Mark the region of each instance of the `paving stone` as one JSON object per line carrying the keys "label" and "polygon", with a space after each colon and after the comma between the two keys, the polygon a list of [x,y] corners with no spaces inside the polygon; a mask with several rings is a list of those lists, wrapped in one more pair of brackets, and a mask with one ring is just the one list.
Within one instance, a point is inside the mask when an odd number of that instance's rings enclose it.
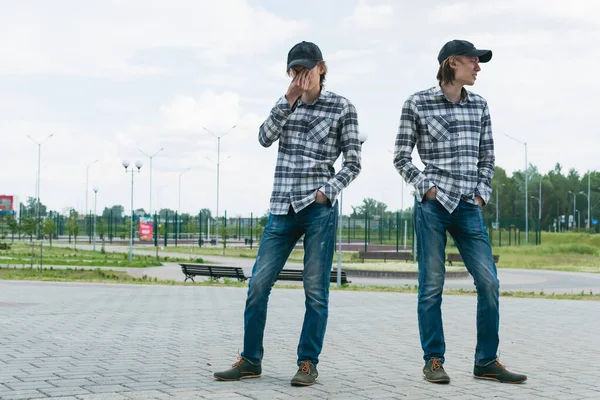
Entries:
{"label": "paving stone", "polygon": [[[475,317],[476,297],[444,296],[443,308],[447,350],[445,366],[452,379],[451,385],[434,385],[423,380],[421,370],[423,365],[416,314],[416,295],[392,293],[332,292],[327,334],[319,365],[320,378],[316,385],[306,388],[292,388],[289,381],[296,371],[296,349],[304,313],[304,295],[301,290],[274,289],[270,300],[262,378],[236,382],[218,382],[212,376],[214,371],[228,368],[235,360],[243,340],[242,327],[246,288],[151,286],[0,281],[0,302],[28,302],[34,305],[19,310],[6,308],[0,323],[0,396],[2,400],[43,398],[79,400],[170,399],[285,399],[302,397],[318,399],[376,399],[380,398],[419,399],[600,399],[600,389],[592,376],[600,376],[600,362],[594,362],[600,321],[600,303],[594,302],[501,298],[500,359],[510,369],[528,374],[528,383],[511,386],[472,378],[473,354],[476,342]],[[581,360],[588,360],[585,374],[581,374]]]}

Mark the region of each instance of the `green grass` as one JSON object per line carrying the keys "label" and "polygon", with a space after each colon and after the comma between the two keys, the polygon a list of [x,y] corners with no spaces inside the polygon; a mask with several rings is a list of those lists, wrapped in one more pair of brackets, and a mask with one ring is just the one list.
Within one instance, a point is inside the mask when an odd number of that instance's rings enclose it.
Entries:
{"label": "green grass", "polygon": [[[98,267],[96,266],[111,267],[135,267],[140,268],[156,266],[161,266],[163,262],[191,261],[189,259],[161,256],[158,261],[155,256],[147,255],[138,255],[134,254],[133,260],[130,264],[128,253],[118,252],[106,252],[86,250],[80,250],[69,247],[51,247],[44,244],[40,255],[40,248],[39,244],[34,243],[33,250],[33,265],[39,264],[40,256],[42,256],[44,265]],[[30,265],[32,262],[32,247],[29,243],[16,242],[11,245],[11,250],[0,250],[0,263],[12,265]],[[195,262],[203,262],[201,258],[195,260]]]}
{"label": "green grass", "polygon": [[[121,271],[95,269],[91,270],[79,269],[61,269],[45,268],[41,271],[35,268],[6,268],[0,267],[0,280],[20,280],[66,282],[113,283],[130,284],[161,285],[195,286],[231,287],[247,288],[247,283],[235,281],[230,279],[218,280],[212,280],[194,283],[186,283],[174,281],[165,281],[145,276],[138,278],[132,277]],[[544,299],[565,300],[577,300],[600,301],[600,294],[586,293],[562,294],[527,292],[502,292],[501,296],[506,297]],[[417,286],[406,285],[402,287],[349,285],[345,285],[341,287],[331,286],[331,290],[340,291],[407,293],[417,294]],[[475,296],[477,292],[468,290],[448,290],[443,293],[449,295],[460,295]],[[302,290],[302,285],[275,285],[276,288]]]}
{"label": "green grass", "polygon": [[[188,254],[210,256],[221,256],[239,258],[248,258],[253,259],[257,257],[258,248],[254,247],[253,249],[232,247],[228,248],[224,251],[222,247],[203,247],[181,246],[176,247],[170,246],[160,250],[161,253],[169,253]],[[303,263],[304,252],[303,250],[293,250],[288,260],[290,262]],[[345,252],[342,255],[342,262],[350,262],[358,260],[358,256],[357,253]],[[334,256],[334,262],[337,262],[337,253]],[[148,251],[152,251],[149,248]]]}

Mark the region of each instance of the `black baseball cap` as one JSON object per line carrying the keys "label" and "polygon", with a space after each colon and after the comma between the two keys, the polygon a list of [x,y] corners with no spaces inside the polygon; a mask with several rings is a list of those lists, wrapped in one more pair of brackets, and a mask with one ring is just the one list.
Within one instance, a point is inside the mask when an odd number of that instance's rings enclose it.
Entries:
{"label": "black baseball cap", "polygon": [[317,45],[311,42],[302,41],[291,48],[288,54],[287,65],[287,72],[294,66],[302,66],[308,69],[314,68],[318,62],[323,61],[323,57],[321,51]]}
{"label": "black baseball cap", "polygon": [[448,42],[444,45],[440,51],[438,56],[438,60],[440,64],[446,59],[451,56],[456,55],[462,55],[472,57],[478,57],[480,63],[485,63],[491,60],[492,56],[492,50],[484,50],[476,49],[473,44],[465,40],[453,40]]}

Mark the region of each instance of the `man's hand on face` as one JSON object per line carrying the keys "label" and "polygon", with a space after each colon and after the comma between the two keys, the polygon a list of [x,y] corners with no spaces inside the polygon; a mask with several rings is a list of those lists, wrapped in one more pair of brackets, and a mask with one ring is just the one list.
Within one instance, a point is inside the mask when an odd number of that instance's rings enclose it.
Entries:
{"label": "man's hand on face", "polygon": [[475,199],[478,204],[480,208],[482,208],[484,204],[484,202],[482,198],[483,197],[477,196],[475,196]]}
{"label": "man's hand on face", "polygon": [[300,72],[296,74],[289,86],[285,96],[290,106],[293,106],[299,97],[307,91],[309,87],[309,76],[310,70],[305,69]]}
{"label": "man's hand on face", "polygon": [[431,200],[432,200],[436,199],[437,190],[435,186],[434,186],[427,191],[424,196],[424,199]]}

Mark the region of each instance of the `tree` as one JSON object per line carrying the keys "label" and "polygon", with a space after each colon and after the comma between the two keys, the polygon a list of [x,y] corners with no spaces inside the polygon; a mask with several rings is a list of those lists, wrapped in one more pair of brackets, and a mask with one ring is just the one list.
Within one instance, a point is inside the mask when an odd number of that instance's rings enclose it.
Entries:
{"label": "tree", "polygon": [[119,223],[122,221],[124,212],[125,210],[123,206],[119,205],[114,205],[111,207],[105,207],[102,213],[102,218],[108,221],[111,217],[111,212],[112,214],[113,222],[115,223]]}
{"label": "tree", "polygon": [[[37,198],[30,197],[29,196],[27,200],[27,204],[25,207],[26,212],[31,215],[37,215],[37,212],[36,207],[38,203]],[[39,207],[39,216],[45,216],[47,212],[47,208],[40,200]]]}
{"label": "tree", "polygon": [[368,216],[371,217],[375,215],[384,216],[388,206],[384,203],[371,198],[365,198],[362,205],[357,207],[352,207],[353,211],[351,215],[352,218],[364,218],[365,212],[368,213]]}
{"label": "tree", "polygon": [[53,219],[51,218],[46,218],[43,224],[43,231],[46,236],[47,234],[49,241],[51,247],[52,245],[52,237],[55,233],[56,225]]}
{"label": "tree", "polygon": [[67,228],[69,235],[69,236],[73,236],[74,240],[74,245],[76,249],[76,240],[79,233],[79,226],[77,222],[76,215],[72,215],[69,219],[67,223]]}
{"label": "tree", "polygon": [[105,242],[105,235],[107,234],[108,230],[108,225],[106,221],[102,218],[98,220],[96,228],[97,233],[99,234],[102,241],[102,250],[104,250]]}
{"label": "tree", "polygon": [[259,226],[265,227],[268,221],[269,216],[269,212],[267,210],[263,216],[259,218],[258,223]]}
{"label": "tree", "polygon": [[202,217],[203,221],[207,219],[207,218],[211,220],[213,219],[210,209],[204,208],[202,208],[199,212],[199,213]]}
{"label": "tree", "polygon": [[5,220],[11,232],[12,238],[12,242],[14,242],[15,235],[18,231],[19,230],[19,226],[17,221],[14,215],[10,214],[8,214],[5,218]]}
{"label": "tree", "polygon": [[35,234],[37,224],[36,223],[37,219],[32,215],[28,215],[21,218],[21,229],[23,234],[25,235],[29,235],[30,237],[30,241],[31,243],[33,239],[33,235]]}
{"label": "tree", "polygon": [[175,211],[167,208],[162,208],[158,213],[159,219],[161,220],[165,220],[167,216],[167,212],[169,218],[173,218],[175,214]]}
{"label": "tree", "polygon": [[106,221],[102,218],[97,221],[96,227],[96,231],[102,240],[104,240],[104,236],[107,234],[108,230],[108,225]]}

